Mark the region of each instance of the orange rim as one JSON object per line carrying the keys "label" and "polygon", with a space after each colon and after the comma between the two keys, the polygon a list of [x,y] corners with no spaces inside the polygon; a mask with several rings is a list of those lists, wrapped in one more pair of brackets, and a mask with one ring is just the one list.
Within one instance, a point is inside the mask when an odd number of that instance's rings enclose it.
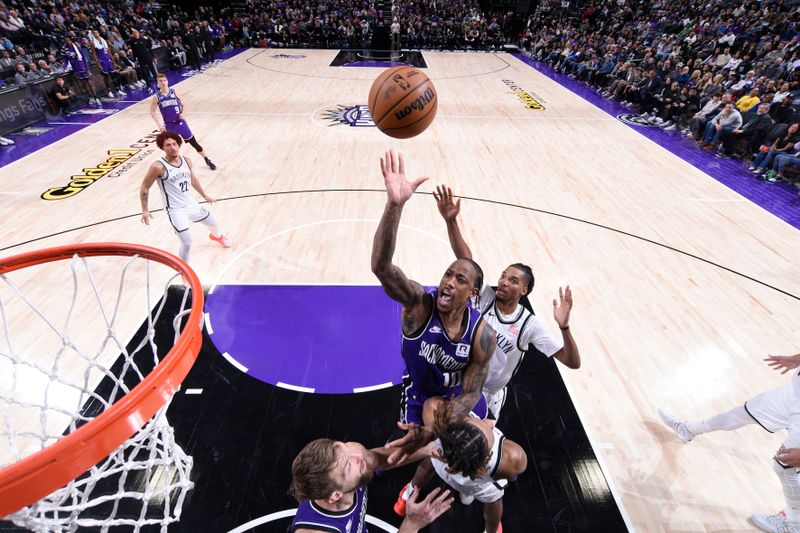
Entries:
{"label": "orange rim", "polygon": [[202,341],[201,320],[204,297],[199,279],[192,269],[176,256],[158,249],[141,245],[117,243],[94,243],[62,246],[25,253],[0,260],[0,275],[31,266],[70,258],[76,254],[83,257],[102,256],[140,256],[175,269],[190,283],[192,304],[187,323],[174,346],[159,364],[132,390],[97,417],[50,446],[0,470],[0,517],[6,516],[43,498],[79,476],[102,460],[143,426],[175,393],[197,358]]}

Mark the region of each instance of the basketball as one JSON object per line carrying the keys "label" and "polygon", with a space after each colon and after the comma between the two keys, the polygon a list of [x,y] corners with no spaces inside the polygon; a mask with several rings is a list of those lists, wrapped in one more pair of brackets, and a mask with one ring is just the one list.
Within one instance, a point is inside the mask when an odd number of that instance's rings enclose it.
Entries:
{"label": "basketball", "polygon": [[375,80],[370,90],[368,104],[370,113],[376,126],[385,134],[395,138],[404,139],[413,137],[423,132],[430,124],[435,116],[438,103],[437,93],[430,79],[421,71],[414,67],[403,65],[384,70]]}

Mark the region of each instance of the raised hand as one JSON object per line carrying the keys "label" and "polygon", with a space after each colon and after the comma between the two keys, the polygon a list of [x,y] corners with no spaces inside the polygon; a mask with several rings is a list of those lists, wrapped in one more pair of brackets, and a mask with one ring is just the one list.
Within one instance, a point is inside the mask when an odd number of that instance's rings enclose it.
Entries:
{"label": "raised hand", "polygon": [[454,499],[449,489],[442,492],[440,487],[435,487],[422,502],[417,502],[419,491],[415,490],[407,502],[405,522],[410,526],[418,529],[427,526],[437,519],[440,515],[450,509],[453,503]]}
{"label": "raised hand", "polygon": [[800,353],[795,355],[786,356],[776,355],[770,355],[762,360],[766,361],[769,366],[776,370],[782,370],[781,374],[784,374],[791,370],[798,368],[800,365]]}
{"label": "raised hand", "polygon": [[558,300],[554,299],[553,302],[553,309],[554,317],[560,328],[566,328],[569,324],[569,319],[573,303],[571,290],[568,284],[564,290],[559,286],[559,296]]}
{"label": "raised hand", "polygon": [[402,154],[395,156],[394,152],[390,150],[384,154],[380,161],[381,169],[384,179],[387,192],[388,200],[391,204],[402,206],[413,194],[419,186],[429,178],[424,176],[412,182],[407,181],[405,177],[404,162]]}
{"label": "raised hand", "polygon": [[438,185],[433,195],[436,200],[438,210],[445,221],[449,222],[456,219],[460,211],[460,199],[455,200],[451,188],[442,185]]}
{"label": "raised hand", "polygon": [[398,422],[398,427],[407,432],[404,436],[385,445],[388,448],[396,448],[389,457],[387,462],[392,465],[402,462],[415,452],[433,440],[433,436],[431,432],[423,426],[416,424],[409,424]]}

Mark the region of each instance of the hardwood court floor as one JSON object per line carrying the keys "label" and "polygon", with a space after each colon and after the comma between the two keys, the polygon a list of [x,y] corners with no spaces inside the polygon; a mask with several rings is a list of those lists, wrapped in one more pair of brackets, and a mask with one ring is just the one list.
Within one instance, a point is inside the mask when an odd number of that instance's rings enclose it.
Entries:
{"label": "hardwood court floor", "polygon": [[[765,354],[797,353],[800,238],[797,231],[509,55],[468,53],[424,53],[440,98],[438,116],[428,131],[410,141],[393,141],[372,128],[331,126],[321,116],[340,105],[363,104],[377,69],[328,67],[336,51],[251,50],[175,87],[187,105],[186,119],[220,170],[209,172],[189,147],[183,152],[194,160],[207,192],[219,200],[213,211],[236,247],[222,250],[196,227],[191,263],[205,283],[376,284],[368,266],[371,240],[384,203],[378,157],[388,147],[404,152],[409,176],[432,176],[406,207],[395,259],[411,278],[434,285],[451,259],[445,230],[429,194],[437,183],[447,183],[463,196],[462,227],[490,281],[509,263],[523,261],[533,266],[537,281],[532,304],[549,322],[549,303],[560,285],[571,284],[576,298],[571,327],[583,354],[583,368],[561,373],[630,526],[640,531],[748,531],[747,516],[754,512],[775,512],[784,504],[769,461],[782,438],[752,426],[730,434],[711,434],[684,446],[658,422],[654,411],[660,406],[690,417],[707,417],[787,381],[761,363]],[[144,102],[0,170],[4,199],[0,206],[3,246],[38,239],[5,252],[16,252],[71,242],[118,240],[148,244],[175,251],[177,242],[162,211],[148,229],[138,221],[138,187],[147,165],[158,154],[144,136],[154,128]],[[115,177],[103,177],[72,198],[44,202],[39,195],[109,158],[108,150],[136,150],[141,159]],[[545,109],[529,110],[514,90],[533,96]]]}

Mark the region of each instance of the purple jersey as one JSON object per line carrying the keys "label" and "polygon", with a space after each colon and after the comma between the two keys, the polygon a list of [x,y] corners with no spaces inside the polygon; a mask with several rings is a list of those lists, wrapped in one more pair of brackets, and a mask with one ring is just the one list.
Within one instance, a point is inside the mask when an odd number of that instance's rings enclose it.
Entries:
{"label": "purple jersey", "polygon": [[172,123],[178,122],[183,109],[181,104],[173,89],[169,89],[168,93],[165,96],[160,90],[156,91],[156,95],[160,112],[165,123],[169,122]]}
{"label": "purple jersey", "polygon": [[317,505],[312,501],[305,500],[300,502],[291,528],[292,532],[302,528],[333,533],[367,533],[365,522],[367,502],[367,486],[355,490],[355,500],[352,507],[346,510],[337,512],[325,510]]}
{"label": "purple jersey", "polygon": [[107,49],[103,48],[96,48],[95,52],[96,50],[98,64],[103,73],[109,74],[114,72],[115,68],[112,60]]}
{"label": "purple jersey", "polygon": [[414,389],[425,397],[438,396],[452,396],[460,393],[464,370],[470,361],[470,354],[475,333],[482,318],[480,312],[468,304],[465,310],[466,327],[462,336],[456,340],[449,338],[439,318],[436,303],[438,289],[433,289],[430,295],[433,300],[431,313],[425,326],[410,336],[403,335],[402,346],[402,355]]}
{"label": "purple jersey", "polygon": [[79,79],[86,79],[89,75],[89,66],[83,54],[81,46],[77,43],[75,43],[71,46],[65,43],[61,50],[61,55],[67,59],[70,64],[75,75]]}

